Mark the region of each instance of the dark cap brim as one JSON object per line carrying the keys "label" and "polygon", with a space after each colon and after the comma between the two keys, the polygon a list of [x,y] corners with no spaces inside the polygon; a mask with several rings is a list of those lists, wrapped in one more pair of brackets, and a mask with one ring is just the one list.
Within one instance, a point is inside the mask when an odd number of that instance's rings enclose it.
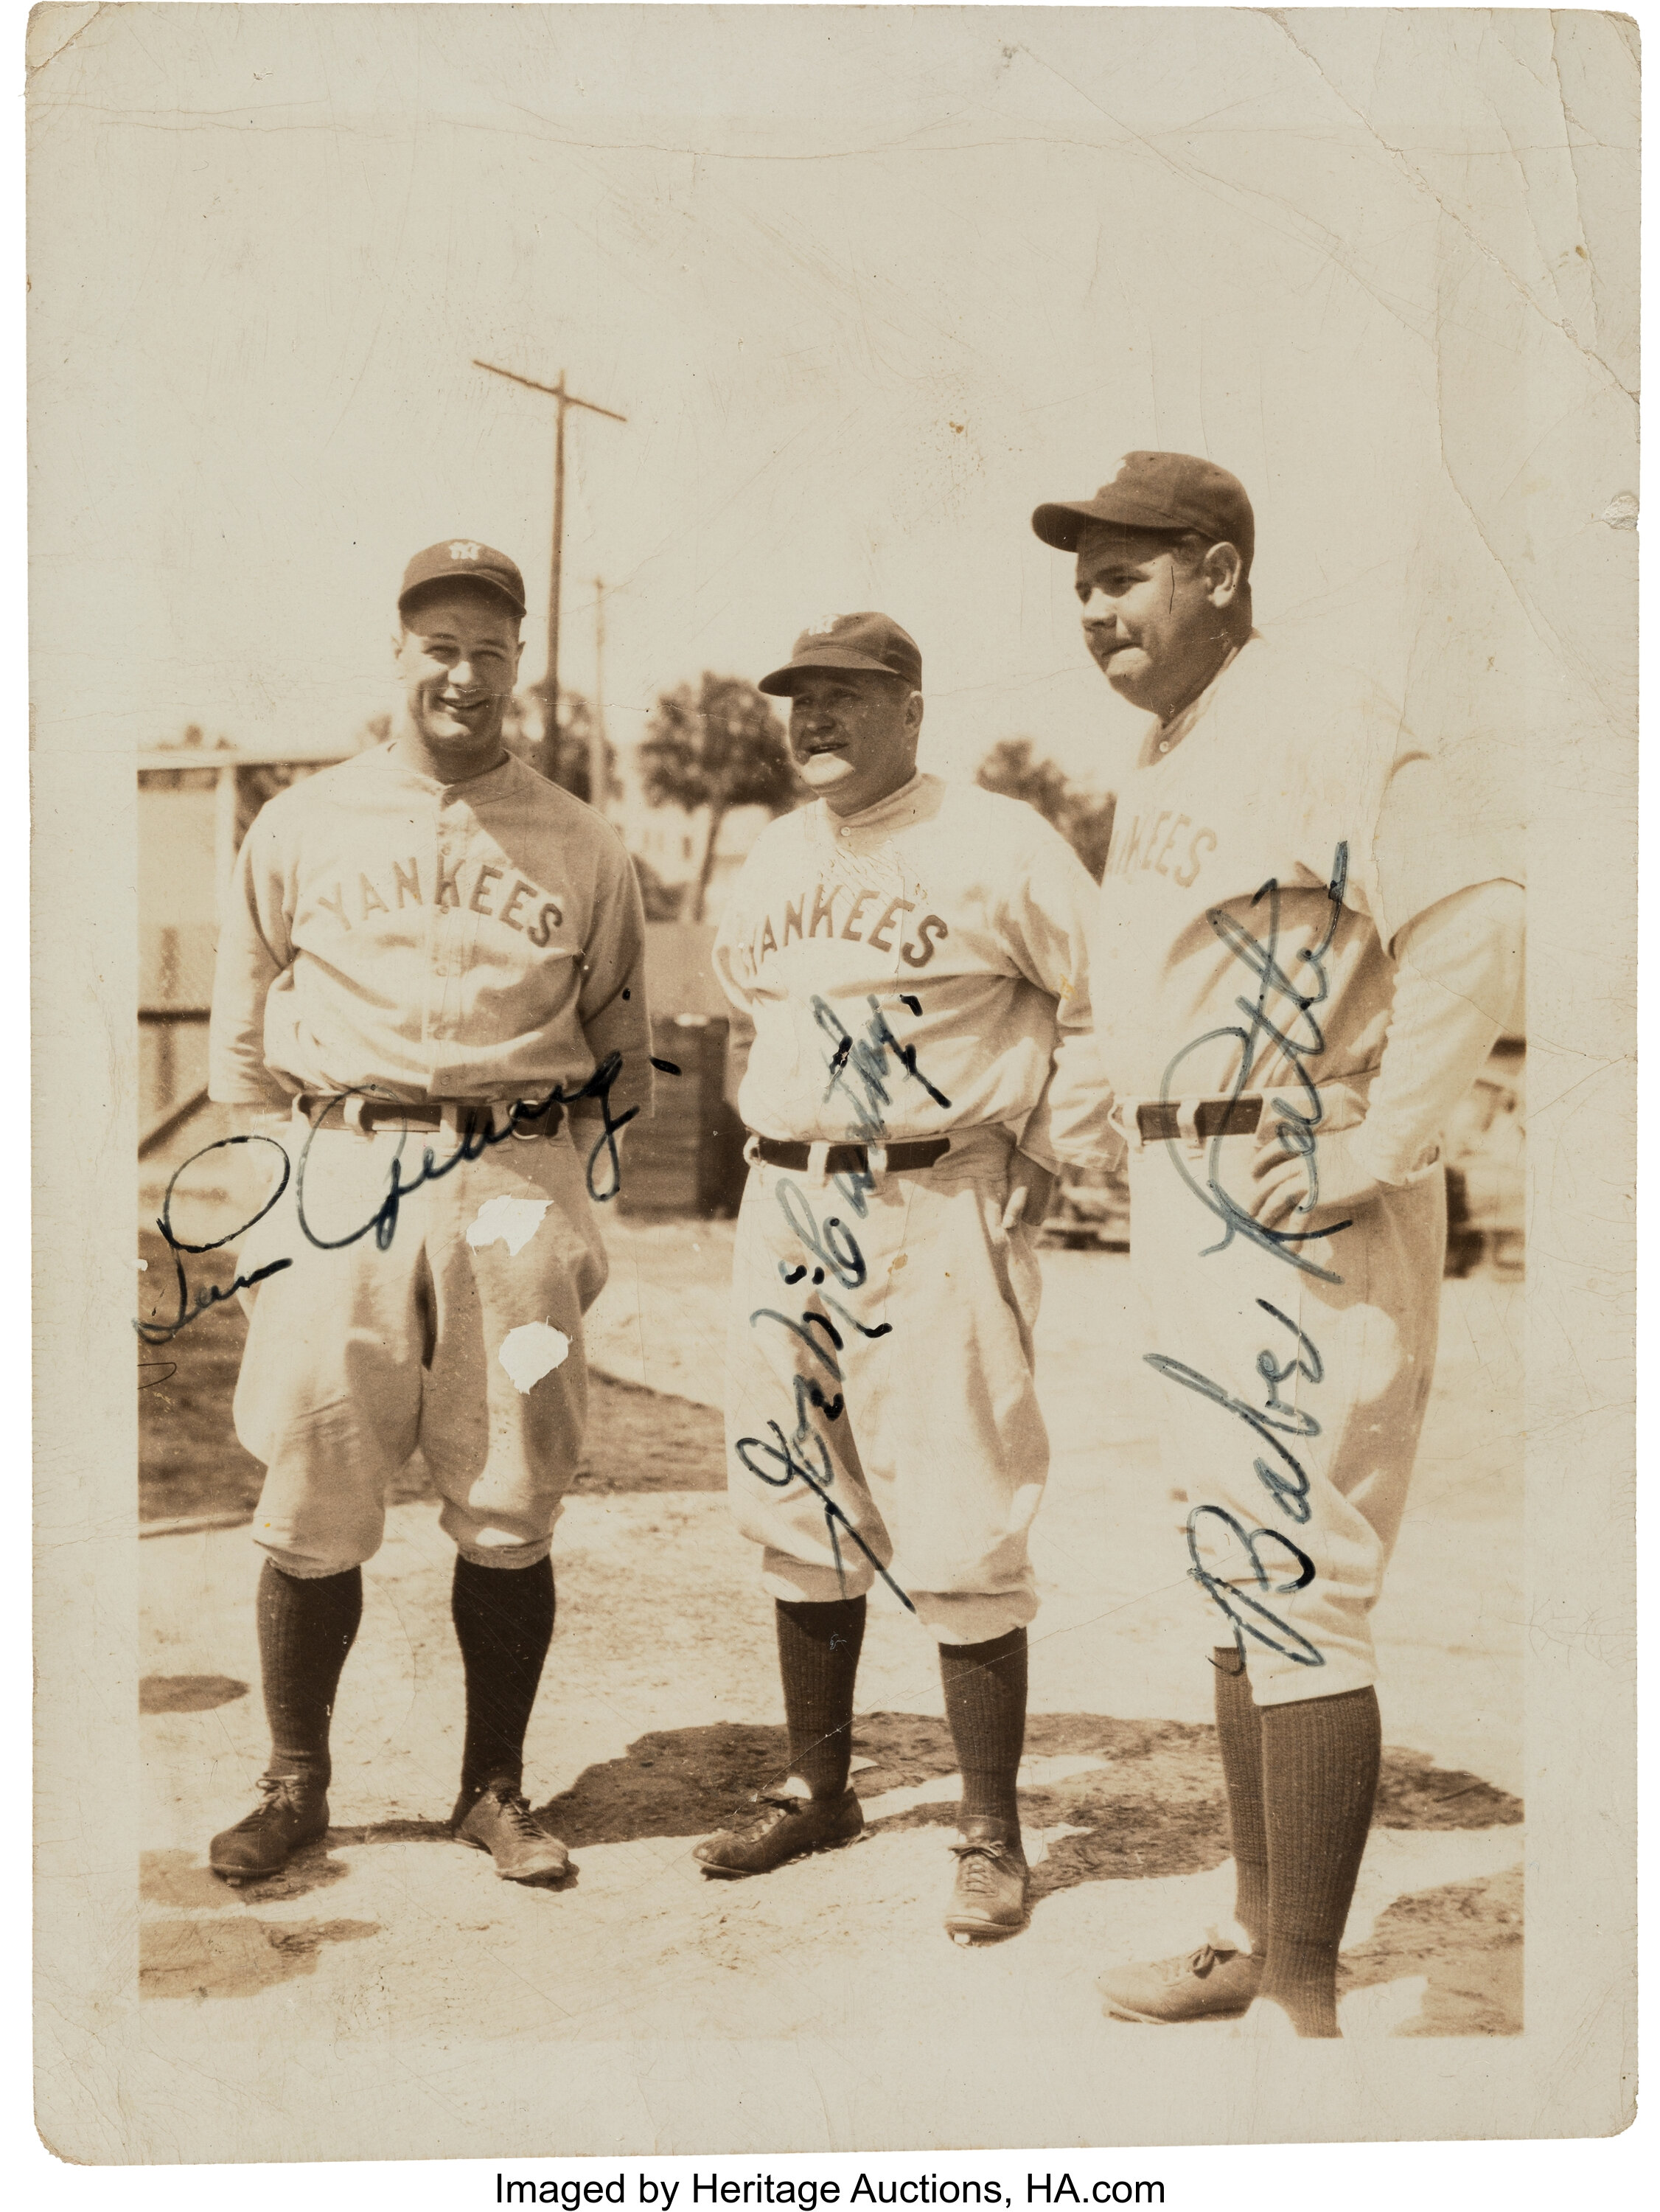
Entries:
{"label": "dark cap brim", "polygon": [[521,599],[503,580],[476,569],[467,568],[435,575],[412,585],[401,593],[397,603],[398,612],[402,613],[409,602],[421,593],[443,586],[457,583],[488,590],[506,601],[520,620],[526,618],[527,610]]}
{"label": "dark cap brim", "polygon": [[1109,500],[1098,494],[1094,499],[1072,502],[1051,502],[1039,506],[1032,516],[1033,531],[1044,542],[1057,550],[1075,552],[1083,529],[1093,524],[1177,534],[1190,526],[1147,502],[1130,497]]}
{"label": "dark cap brim", "polygon": [[880,674],[896,682],[912,684],[908,676],[869,656],[832,646],[796,659],[761,678],[757,687],[761,692],[775,696],[790,696],[794,689],[792,678],[802,672],[831,669],[862,671]]}

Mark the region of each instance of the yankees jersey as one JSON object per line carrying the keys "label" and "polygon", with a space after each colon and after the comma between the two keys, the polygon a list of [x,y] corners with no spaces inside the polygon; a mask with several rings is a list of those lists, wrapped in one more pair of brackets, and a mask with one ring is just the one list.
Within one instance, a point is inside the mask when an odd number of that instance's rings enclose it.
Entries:
{"label": "yankees jersey", "polygon": [[1107,1160],[1118,1150],[1092,1040],[1086,933],[1095,889],[1069,846],[1032,807],[924,773],[877,805],[844,821],[818,800],[768,826],[752,850],[728,902],[713,954],[719,981],[755,1032],[737,1106],[750,1129],[780,1139],[894,1141],[999,1123],[1041,1164]]}
{"label": "yankees jersey", "polygon": [[644,986],[644,918],[636,878],[619,836],[597,813],[512,757],[482,775],[446,786],[404,766],[387,744],[291,787],[264,806],[243,842],[221,926],[210,1030],[210,1096],[225,1103],[286,1104],[295,1093],[358,1091],[405,1103],[437,1098],[515,1099],[578,1093],[609,1053],[621,1055],[610,1099],[613,1112],[651,1100],[650,1036]]}
{"label": "yankees jersey", "polygon": [[1382,1057],[1395,987],[1390,947],[1407,923],[1445,896],[1510,872],[1479,826],[1449,798],[1437,760],[1403,726],[1398,710],[1354,672],[1309,662],[1254,633],[1194,704],[1148,737],[1136,767],[1121,782],[1091,946],[1100,1054],[1109,1081],[1122,1099],[1231,1096],[1243,1072],[1243,1091],[1295,1092],[1300,1084],[1350,1083],[1364,1099]]}

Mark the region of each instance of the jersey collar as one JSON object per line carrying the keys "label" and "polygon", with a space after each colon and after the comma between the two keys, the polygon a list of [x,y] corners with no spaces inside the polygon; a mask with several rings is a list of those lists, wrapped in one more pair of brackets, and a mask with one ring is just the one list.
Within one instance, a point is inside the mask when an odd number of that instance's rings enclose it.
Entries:
{"label": "jersey collar", "polygon": [[835,814],[826,801],[820,801],[823,823],[833,839],[842,830],[860,830],[895,826],[899,820],[909,818],[914,812],[926,775],[918,770],[905,784],[868,809],[847,817]]}

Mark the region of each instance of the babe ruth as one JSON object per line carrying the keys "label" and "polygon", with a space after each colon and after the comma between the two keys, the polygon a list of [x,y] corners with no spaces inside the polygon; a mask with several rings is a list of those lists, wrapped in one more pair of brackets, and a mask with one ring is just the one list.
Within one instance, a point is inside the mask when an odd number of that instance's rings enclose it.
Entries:
{"label": "babe ruth", "polygon": [[1099,1984],[1114,2016],[1153,2023],[1227,2018],[1257,2005],[1262,2026],[1335,2036],[1337,1953],[1373,1808],[1381,1739],[1370,1615],[1396,1536],[1434,1368],[1445,1240],[1445,1186],[1437,1136],[1487,1057],[1518,988],[1523,892],[1452,799],[1433,753],[1352,669],[1326,669],[1251,626],[1252,507],[1233,476],[1192,456],[1137,452],[1093,498],[1039,506],[1033,525],[1044,542],[1073,553],[1087,646],[1117,693],[1154,718],[1119,792],[1091,954],[1099,1050],[1130,1152],[1132,1262],[1150,1311],[1167,1468],[1189,1498],[1184,1563],[1203,1594],[1237,1873],[1236,1928],[1177,1960],[1112,1970]]}
{"label": "babe ruth", "polygon": [[640,894],[620,838],[597,815],[506,753],[500,732],[520,656],[524,586],[513,562],[476,541],[456,539],[417,554],[404,574],[393,645],[402,702],[391,741],[286,790],[262,809],[242,846],[221,928],[211,1026],[211,1097],[292,1115],[272,1149],[280,1185],[238,1255],[250,1324],[233,1407],[238,1437],[267,1469],[253,1530],[263,1552],[257,1626],[272,1751],[255,1811],[210,1844],[213,1870],[234,1881],[268,1876],[328,1826],[329,1730],[336,1686],[360,1618],[362,1565],[381,1545],[388,1482],[418,1447],[443,1499],[441,1525],[457,1545],[452,1610],[466,1677],[466,1735],[454,1830],[515,1881],[558,1876],[568,1854],[532,1820],[521,1789],[524,1735],[553,1629],[550,1533],[580,1459],[586,1396],[582,1320],[607,1274],[589,1194],[614,1188],[603,1155],[615,1124],[650,1103],[651,1076]]}
{"label": "babe ruth", "polygon": [[754,1038],[739,1096],[752,1166],[737,1227],[726,1390],[730,1489],[739,1527],[762,1548],[762,1585],[773,1598],[790,1747],[788,1778],[760,1793],[756,1820],[698,1847],[709,1875],[751,1875],[857,1837],[863,1816],[848,1782],[855,1680],[869,1588],[879,1573],[939,1642],[946,1710],[963,1778],[957,1877],[945,1924],[963,1942],[1012,1935],[1025,1924],[1027,1877],[1015,1797],[1027,1696],[1027,1627],[1037,1607],[1027,1536],[1046,1479],[1048,1445],[1032,1377],[1039,1272],[1033,1240],[1058,1163],[1108,1158],[1119,1149],[1091,1043],[1085,933],[1095,890],[1070,848],[1029,806],[916,770],[922,662],[912,639],[883,615],[837,615],[808,630],[760,689],[791,698],[790,745],[812,802],[764,830],[736,884],[717,937],[716,972]]}

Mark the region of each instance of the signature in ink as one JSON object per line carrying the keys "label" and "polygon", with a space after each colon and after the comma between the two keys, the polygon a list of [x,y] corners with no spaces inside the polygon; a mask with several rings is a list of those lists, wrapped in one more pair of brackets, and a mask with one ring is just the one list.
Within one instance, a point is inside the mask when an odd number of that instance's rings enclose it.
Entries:
{"label": "signature in ink", "polygon": [[[827,1065],[829,1080],[822,1097],[827,1103],[839,1093],[851,1114],[851,1136],[857,1141],[881,1141],[887,1131],[881,1109],[891,1104],[889,1053],[906,1076],[920,1086],[936,1104],[948,1108],[950,1101],[918,1067],[916,1046],[906,1046],[894,1033],[875,994],[867,995],[871,1015],[863,1038],[855,1039],[829,1001],[816,994],[809,1003],[815,1024],[833,1045]],[[919,1002],[911,994],[904,994],[906,1004],[919,1012]]]}
{"label": "signature in ink", "polygon": [[[1280,1388],[1294,1374],[1313,1387],[1324,1380],[1324,1362],[1312,1341],[1300,1327],[1265,1299],[1257,1298],[1257,1306],[1292,1334],[1291,1356],[1281,1364],[1269,1347],[1260,1351],[1254,1364],[1268,1390],[1263,1406],[1253,1406],[1184,1363],[1160,1353],[1147,1354],[1147,1361],[1157,1372],[1236,1415],[1264,1443],[1278,1464],[1257,1455],[1253,1470],[1278,1510],[1300,1527],[1311,1519],[1309,1474],[1282,1438],[1313,1439],[1322,1432],[1315,1415],[1282,1398]],[[1293,1594],[1316,1579],[1315,1563],[1287,1534],[1272,1527],[1248,1529],[1239,1518],[1220,1505],[1201,1504],[1191,1510],[1185,1525],[1191,1575],[1229,1620],[1240,1666],[1245,1662],[1245,1636],[1302,1665],[1317,1666],[1325,1662],[1317,1646],[1256,1596],[1209,1572],[1202,1560],[1199,1537],[1206,1524],[1218,1524],[1236,1540],[1249,1562],[1256,1589],[1270,1595]],[[1278,1546],[1296,1565],[1296,1578],[1273,1583],[1258,1547]]]}
{"label": "signature in ink", "polygon": [[[641,1110],[636,1105],[614,1115],[609,1096],[621,1070],[621,1054],[613,1051],[579,1088],[566,1091],[557,1085],[540,1101],[514,1103],[504,1128],[493,1130],[488,1105],[466,1120],[458,1146],[440,1163],[430,1146],[423,1147],[421,1164],[412,1178],[403,1176],[403,1161],[410,1133],[403,1132],[389,1165],[386,1195],[369,1218],[339,1238],[319,1236],[306,1216],[304,1180],[318,1126],[309,1131],[295,1165],[278,1139],[258,1133],[235,1136],[205,1146],[176,1169],[167,1185],[157,1227],[173,1257],[178,1298],[176,1314],[167,1321],[134,1322],[135,1331],[147,1345],[167,1342],[202,1314],[294,1264],[291,1257],[278,1258],[222,1287],[209,1285],[191,1294],[181,1255],[214,1251],[245,1236],[278,1203],[291,1178],[295,1181],[297,1219],[306,1242],[318,1249],[342,1250],[373,1233],[378,1250],[386,1251],[393,1242],[402,1200],[426,1182],[436,1182],[559,1109],[591,1097],[601,1102],[602,1127],[587,1159],[585,1175],[589,1195],[597,1203],[609,1202],[621,1188],[621,1161],[615,1137]],[[282,1158],[282,1177],[257,1212],[223,1236],[197,1245],[184,1242],[172,1224],[172,1206],[179,1179],[199,1162],[221,1148],[251,1143],[269,1144]],[[597,1188],[593,1171],[603,1151],[608,1155],[609,1187]],[[651,1065],[663,1073],[679,1075],[678,1065],[651,1055]]]}
{"label": "signature in ink", "polygon": [[[849,1332],[872,1341],[893,1334],[892,1322],[867,1325],[827,1287],[831,1279],[845,1296],[865,1288],[869,1267],[856,1235],[839,1215],[827,1215],[821,1223],[798,1183],[781,1176],[774,1188],[778,1204],[803,1257],[799,1262],[779,1261],[779,1277],[790,1287],[809,1279],[816,1299],[795,1317],[773,1307],[756,1309],[749,1323],[772,1322],[797,1338],[836,1386],[845,1381],[840,1358],[850,1340],[829,1316],[833,1312]],[[835,1475],[829,1445],[813,1423],[816,1413],[832,1424],[845,1417],[845,1393],[827,1394],[824,1383],[809,1372],[794,1376],[795,1425],[789,1437],[776,1420],[766,1424],[774,1443],[754,1437],[738,1439],[734,1449],[745,1468],[771,1486],[783,1488],[799,1479],[820,1498],[839,1578],[844,1577],[839,1528],[843,1528],[909,1611],[915,1606],[879,1562],[830,1493]],[[828,1001],[818,995],[810,1002],[815,1024],[828,1042],[825,1102],[839,1093],[851,1115],[850,1140],[879,1145],[887,1135],[882,1108],[891,1103],[889,1057],[940,1106],[951,1103],[918,1067],[917,1050],[896,1036],[875,995],[869,994],[870,1020],[857,1039]],[[856,1218],[865,1218],[875,1177],[866,1169],[834,1176],[833,1183]],[[920,1001],[912,994],[900,994],[901,1004],[920,1016]],[[755,1463],[756,1452],[783,1471],[773,1474]]]}
{"label": "signature in ink", "polygon": [[[1190,1056],[1220,1039],[1236,1039],[1240,1048],[1239,1069],[1228,1097],[1230,1103],[1245,1094],[1260,1054],[1276,1046],[1288,1061],[1302,1094],[1299,1107],[1277,1096],[1267,1101],[1281,1143],[1306,1161],[1310,1192],[1297,1211],[1308,1213],[1318,1202],[1317,1133],[1324,1111],[1320,1094],[1305,1064],[1324,1051],[1324,1036],[1314,1011],[1330,994],[1326,962],[1341,916],[1349,868],[1347,841],[1338,843],[1327,891],[1330,909],[1326,927],[1318,945],[1294,951],[1290,965],[1307,970],[1294,981],[1282,963],[1279,948],[1281,889],[1271,878],[1254,895],[1252,905],[1267,901],[1268,934],[1259,940],[1223,908],[1209,909],[1207,917],[1215,933],[1257,980],[1254,1000],[1241,996],[1234,1001],[1247,1026],[1227,1025],[1207,1031],[1178,1051],[1165,1072],[1159,1097],[1166,1103],[1180,1097],[1177,1073]],[[1240,1235],[1299,1270],[1334,1284],[1342,1277],[1292,1246],[1336,1236],[1352,1225],[1352,1218],[1315,1230],[1272,1230],[1257,1220],[1220,1182],[1221,1136],[1213,1139],[1203,1182],[1194,1176],[1174,1146],[1170,1156],[1196,1197],[1224,1224],[1224,1234],[1208,1251],[1220,1251]]]}

